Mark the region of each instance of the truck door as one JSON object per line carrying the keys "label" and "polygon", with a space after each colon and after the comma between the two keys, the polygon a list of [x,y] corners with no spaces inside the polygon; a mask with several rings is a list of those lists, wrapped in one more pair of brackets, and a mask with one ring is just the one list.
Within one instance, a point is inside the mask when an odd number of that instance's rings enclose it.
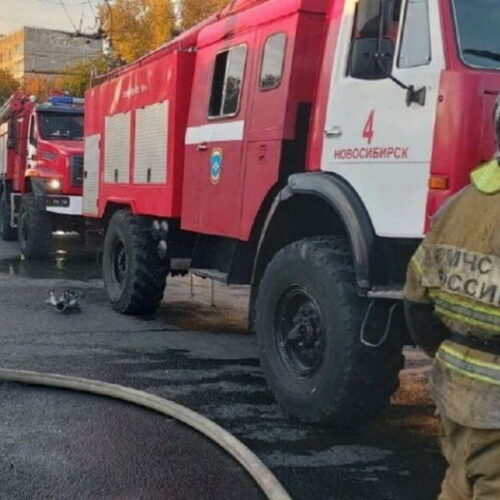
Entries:
{"label": "truck door", "polygon": [[32,114],[30,118],[29,125],[29,129],[27,141],[27,169],[33,169],[36,165],[37,146],[36,131],[36,115]]}
{"label": "truck door", "polygon": [[[378,235],[385,237],[421,237],[424,231],[425,215],[435,122],[439,95],[440,76],[445,64],[438,2],[426,0],[396,0],[391,4],[395,7],[381,24],[376,0],[347,0],[338,40],[328,103],[322,163],[322,170],[334,172],[349,182],[360,196],[368,211]],[[356,58],[360,55],[370,62],[377,51],[379,29],[384,24],[383,52],[389,56],[382,63],[385,69],[374,63],[363,68],[355,67]],[[412,85],[426,93],[421,103],[407,102],[408,92],[388,77],[389,73],[405,85]]]}
{"label": "truck door", "polygon": [[[245,241],[249,239],[259,211],[272,186],[276,186],[280,178],[294,172],[295,159],[299,162],[300,154],[297,154],[296,142],[298,114],[295,103],[290,97],[291,64],[296,42],[293,30],[290,29],[290,19],[284,19],[262,26],[257,36],[256,78],[254,78],[251,87],[251,109],[256,111],[248,114],[248,124],[246,130],[244,191],[240,231],[240,239]],[[287,106],[291,101],[293,105]]]}
{"label": "truck door", "polygon": [[186,161],[184,183],[182,225],[184,229],[210,234],[232,237],[237,236],[242,206],[242,185],[243,167],[242,160],[245,125],[245,115],[248,98],[246,75],[247,69],[251,67],[251,48],[254,37],[253,33],[241,37],[237,37],[228,42],[214,44],[200,49],[198,54],[186,138]]}

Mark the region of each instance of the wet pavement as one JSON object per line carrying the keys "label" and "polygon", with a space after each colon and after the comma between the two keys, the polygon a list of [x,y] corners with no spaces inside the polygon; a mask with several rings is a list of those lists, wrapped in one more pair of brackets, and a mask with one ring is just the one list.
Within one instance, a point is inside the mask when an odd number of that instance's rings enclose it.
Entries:
{"label": "wet pavement", "polygon": [[[295,499],[388,500],[422,500],[436,498],[444,468],[436,443],[437,425],[424,383],[428,362],[415,352],[410,351],[401,390],[382,419],[363,430],[320,430],[285,419],[267,389],[258,363],[255,338],[244,331],[244,316],[240,309],[230,309],[222,303],[215,309],[206,304],[201,293],[190,303],[189,279],[170,280],[165,303],[154,320],[122,317],[111,311],[106,302],[96,252],[63,242],[57,247],[69,253],[58,253],[50,262],[33,264],[18,260],[16,244],[0,243],[0,366],[54,372],[118,383],[166,397],[202,413],[235,434],[266,462]],[[94,397],[4,384],[0,386],[0,498],[154,498],[185,499],[260,498],[260,493],[235,463],[203,438],[171,420],[131,406]],[[81,315],[58,315],[44,304],[49,289],[81,288],[86,296]],[[244,300],[244,290],[225,290],[223,297]]]}

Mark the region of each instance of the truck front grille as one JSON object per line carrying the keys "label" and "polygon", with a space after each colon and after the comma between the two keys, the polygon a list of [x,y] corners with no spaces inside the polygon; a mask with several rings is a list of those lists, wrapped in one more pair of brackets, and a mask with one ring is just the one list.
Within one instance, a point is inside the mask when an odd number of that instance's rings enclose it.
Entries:
{"label": "truck front grille", "polygon": [[77,156],[72,156],[70,161],[71,175],[71,185],[74,187],[79,187],[83,186],[84,164],[84,157],[81,155]]}

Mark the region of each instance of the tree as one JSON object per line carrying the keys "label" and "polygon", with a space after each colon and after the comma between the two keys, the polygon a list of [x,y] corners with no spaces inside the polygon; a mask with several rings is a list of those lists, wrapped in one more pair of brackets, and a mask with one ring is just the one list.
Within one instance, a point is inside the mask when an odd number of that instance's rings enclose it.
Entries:
{"label": "tree", "polygon": [[198,0],[180,0],[180,7],[181,25],[184,30],[188,29],[202,21],[231,3],[232,0],[206,0],[202,1]]}
{"label": "tree", "polygon": [[52,92],[58,92],[62,91],[64,77],[61,75],[43,75],[38,74],[34,75],[29,75],[24,77],[21,87],[23,91],[27,94],[36,96],[38,101],[41,102],[45,101]]}
{"label": "tree", "polygon": [[0,69],[0,106],[19,88],[19,82],[15,79],[11,73],[5,70]]}
{"label": "tree", "polygon": [[111,4],[109,0],[100,6],[100,16],[103,29],[112,44],[116,57],[130,63],[170,40],[173,34],[176,22],[172,0],[117,0]]}
{"label": "tree", "polygon": [[83,97],[86,90],[91,87],[93,78],[108,71],[109,63],[105,55],[101,55],[89,61],[81,61],[66,69],[66,74],[60,83],[61,89],[73,96],[79,97]]}

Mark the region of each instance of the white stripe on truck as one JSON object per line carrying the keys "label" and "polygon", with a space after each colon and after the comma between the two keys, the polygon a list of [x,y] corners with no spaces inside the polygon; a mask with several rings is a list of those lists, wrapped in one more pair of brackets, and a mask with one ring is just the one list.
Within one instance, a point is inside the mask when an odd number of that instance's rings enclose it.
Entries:
{"label": "white stripe on truck", "polygon": [[187,129],[185,141],[186,145],[193,145],[207,142],[242,141],[244,136],[244,121],[237,121],[233,122],[210,124],[197,127],[191,127]]}

